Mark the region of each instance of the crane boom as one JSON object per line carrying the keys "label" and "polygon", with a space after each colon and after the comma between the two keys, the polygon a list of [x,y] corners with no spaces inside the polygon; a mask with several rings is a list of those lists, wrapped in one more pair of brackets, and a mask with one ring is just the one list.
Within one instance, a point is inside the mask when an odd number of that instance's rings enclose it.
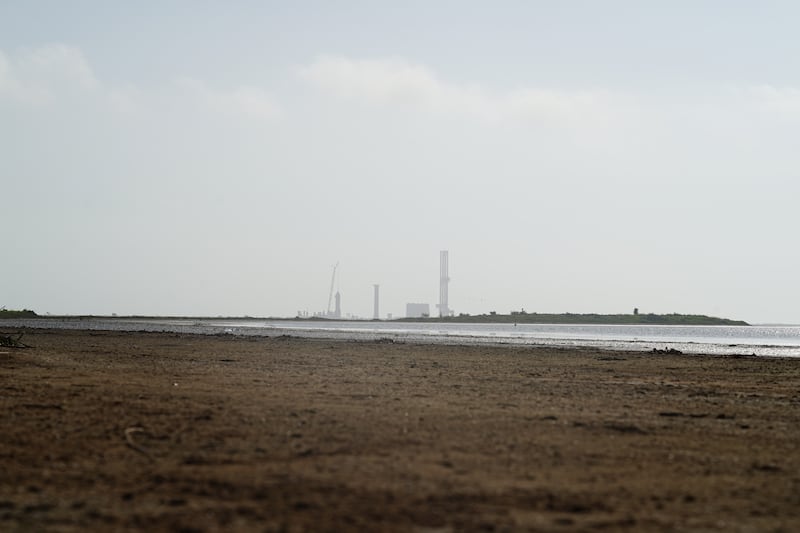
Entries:
{"label": "crane boom", "polygon": [[330,287],[328,304],[327,309],[327,314],[330,315],[331,313],[331,308],[333,296],[334,286],[336,277],[336,273],[339,263],[337,262],[334,267],[333,270]]}

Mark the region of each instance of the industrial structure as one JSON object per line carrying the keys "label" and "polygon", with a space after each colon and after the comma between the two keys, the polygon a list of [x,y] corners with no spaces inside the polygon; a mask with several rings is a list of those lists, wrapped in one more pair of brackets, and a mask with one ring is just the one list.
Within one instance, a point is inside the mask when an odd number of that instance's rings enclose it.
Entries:
{"label": "industrial structure", "polygon": [[[339,290],[340,275],[339,270],[339,261],[333,267],[330,282],[327,307],[324,311],[314,313],[313,317],[335,319],[357,319],[358,317],[349,314],[345,317],[342,310],[341,294]],[[439,317],[450,317],[455,314],[449,306],[449,250],[440,250],[439,301],[437,305]],[[431,316],[430,309],[431,305],[427,303],[406,303],[406,318],[427,318]],[[373,284],[373,320],[380,320],[380,284]],[[298,317],[307,317],[308,313],[304,311],[298,311]],[[387,313],[387,318],[391,321],[392,315]]]}
{"label": "industrial structure", "polygon": [[[330,286],[328,302],[327,308],[325,312],[320,315],[326,318],[342,318],[341,305],[341,296],[337,284],[337,272],[339,264],[337,261],[333,269]],[[335,299],[335,307],[332,311],[332,305]],[[334,295],[334,287],[337,287]]]}
{"label": "industrial structure", "polygon": [[452,312],[449,307],[448,299],[449,273],[449,254],[447,250],[440,251],[440,288],[439,303],[437,306],[439,309],[439,316],[444,317],[451,316]]}
{"label": "industrial structure", "polygon": [[406,317],[411,318],[421,318],[430,316],[430,308],[429,304],[425,303],[406,303]]}
{"label": "industrial structure", "polygon": [[341,296],[339,291],[337,290],[336,294],[335,295],[335,309],[333,313],[332,318],[334,318],[338,319],[342,317],[341,306]]}

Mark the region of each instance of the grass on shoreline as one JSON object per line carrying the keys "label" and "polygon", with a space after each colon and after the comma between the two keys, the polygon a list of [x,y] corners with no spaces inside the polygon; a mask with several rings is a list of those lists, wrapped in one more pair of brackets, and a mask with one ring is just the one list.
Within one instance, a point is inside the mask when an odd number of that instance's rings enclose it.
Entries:
{"label": "grass on shoreline", "polygon": [[38,318],[39,316],[34,311],[26,309],[20,310],[10,310],[3,308],[0,311],[0,319],[5,318],[9,319],[28,318]]}

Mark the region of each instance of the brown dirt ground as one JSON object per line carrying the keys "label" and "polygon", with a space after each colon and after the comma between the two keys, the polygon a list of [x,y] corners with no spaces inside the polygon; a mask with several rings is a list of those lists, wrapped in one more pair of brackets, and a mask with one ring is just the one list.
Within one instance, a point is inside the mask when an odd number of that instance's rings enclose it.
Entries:
{"label": "brown dirt ground", "polygon": [[223,531],[533,531],[650,530],[799,531],[800,519],[800,360],[642,354],[527,347],[468,347],[173,334],[28,330],[24,339],[30,349],[0,348],[0,531],[74,530]]}

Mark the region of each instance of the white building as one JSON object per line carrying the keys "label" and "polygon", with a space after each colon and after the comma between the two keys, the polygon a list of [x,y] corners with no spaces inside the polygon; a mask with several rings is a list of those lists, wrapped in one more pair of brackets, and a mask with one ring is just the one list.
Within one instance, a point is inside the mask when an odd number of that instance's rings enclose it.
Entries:
{"label": "white building", "polygon": [[429,304],[425,303],[406,303],[406,317],[413,318],[430,317],[430,308]]}

